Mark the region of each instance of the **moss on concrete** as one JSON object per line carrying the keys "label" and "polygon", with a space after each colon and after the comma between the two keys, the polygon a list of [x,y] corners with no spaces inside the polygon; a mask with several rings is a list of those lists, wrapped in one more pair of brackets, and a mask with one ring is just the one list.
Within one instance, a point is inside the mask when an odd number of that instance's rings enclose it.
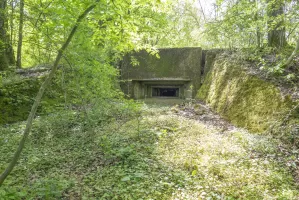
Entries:
{"label": "moss on concrete", "polygon": [[[44,78],[45,77],[34,77],[32,78],[25,78],[13,83],[8,84],[0,86],[0,124],[11,123],[24,120],[27,118],[30,111],[36,95]],[[61,93],[61,88],[54,83],[52,83],[52,88],[48,89],[43,98],[37,114],[39,115],[56,109],[58,104],[61,104],[63,100],[59,97],[62,95],[57,95],[57,93]],[[55,95],[52,94],[55,93]]]}
{"label": "moss on concrete", "polygon": [[246,64],[239,61],[235,61],[226,56],[217,55],[217,58],[210,57],[207,61],[214,63],[206,74],[203,84],[197,94],[197,98],[203,100],[207,103],[217,112],[234,124],[248,129],[255,132],[262,132],[268,129],[272,123],[280,118],[286,111],[292,107],[292,101],[288,98],[282,96],[278,88],[272,84],[249,74],[248,75],[242,66]]}
{"label": "moss on concrete", "polygon": [[24,80],[17,83],[10,84],[6,85],[1,88],[0,89],[0,111],[1,115],[0,120],[0,124],[7,123],[9,123],[25,119],[26,115],[28,115],[30,108],[31,103],[32,104],[33,100],[31,94],[33,95],[37,90],[38,85],[40,85],[38,80],[37,79],[31,80],[27,79],[29,80]]}

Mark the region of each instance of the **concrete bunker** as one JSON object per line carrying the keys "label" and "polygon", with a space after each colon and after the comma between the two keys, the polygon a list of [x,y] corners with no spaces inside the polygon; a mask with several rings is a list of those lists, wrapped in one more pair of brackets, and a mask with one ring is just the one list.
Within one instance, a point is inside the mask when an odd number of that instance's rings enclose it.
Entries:
{"label": "concrete bunker", "polygon": [[192,98],[192,92],[190,88],[191,86],[191,80],[189,79],[170,79],[164,78],[166,79],[144,79],[132,80],[132,84],[133,90],[132,97],[136,99],[151,98],[179,98],[183,99],[188,98]]}
{"label": "concrete bunker", "polygon": [[[201,80],[201,72],[202,52],[201,48],[195,47],[197,48],[177,48],[159,49],[159,54],[160,58],[157,57],[148,53],[144,50],[127,55],[124,58],[121,65],[121,87],[124,93],[130,97],[135,99],[156,98],[172,98],[189,99],[194,98],[197,90],[199,89]],[[134,67],[131,63],[133,57],[140,64]]]}

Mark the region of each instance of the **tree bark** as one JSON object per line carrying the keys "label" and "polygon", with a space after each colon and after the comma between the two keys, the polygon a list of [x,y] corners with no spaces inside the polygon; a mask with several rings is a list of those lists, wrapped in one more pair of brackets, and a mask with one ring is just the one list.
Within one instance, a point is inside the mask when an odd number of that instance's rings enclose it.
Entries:
{"label": "tree bark", "polygon": [[[268,32],[268,45],[271,47],[275,47],[279,49],[283,48],[287,43],[286,40],[286,36],[285,32],[286,32],[285,28],[283,25],[283,20],[280,20],[280,21],[276,23],[275,27],[271,27],[269,31]],[[268,16],[270,19],[268,23],[268,27],[272,22],[273,24],[274,19],[284,14],[284,9],[285,3],[284,5],[284,0],[278,0],[274,1],[272,0],[268,0],[268,6],[267,10]]]}
{"label": "tree bark", "polygon": [[257,24],[256,29],[256,44],[259,49],[261,46],[261,35],[260,28],[258,23],[259,17],[258,9],[259,5],[258,7],[259,3],[258,0],[255,1],[256,11],[254,15],[254,18]]}
{"label": "tree bark", "polygon": [[17,163],[18,160],[24,147],[26,139],[27,139],[31,129],[33,120],[42,97],[45,90],[49,85],[58,67],[58,65],[61,59],[66,48],[67,48],[71,41],[79,25],[82,21],[87,15],[87,14],[95,8],[96,4],[92,4],[94,5],[89,6],[78,18],[67,39],[63,45],[59,50],[54,63],[49,74],[46,79],[41,86],[36,97],[33,105],[32,106],[31,111],[28,117],[25,129],[23,133],[23,136],[15,153],[14,156],[8,166],[2,174],[1,173],[0,180],[0,186],[2,185],[4,181],[13,169]]}
{"label": "tree bark", "polygon": [[20,0],[20,12],[19,29],[19,33],[18,33],[19,35],[18,39],[17,56],[17,63],[16,61],[17,68],[22,68],[21,57],[22,59],[22,50],[23,34],[23,28],[24,12],[24,0]]}
{"label": "tree bark", "polygon": [[14,52],[12,46],[10,42],[10,38],[7,34],[8,24],[8,20],[6,14],[7,0],[0,0],[0,71],[6,70],[9,65],[14,65],[15,63]]}
{"label": "tree bark", "polygon": [[261,48],[261,33],[259,28],[257,26],[256,31],[256,39],[257,47],[260,48]]}
{"label": "tree bark", "polygon": [[9,64],[8,59],[6,53],[6,29],[5,31],[6,23],[6,16],[5,12],[7,4],[7,1],[5,0],[0,0],[0,71],[2,71],[8,68]]}
{"label": "tree bark", "polygon": [[206,22],[206,18],[202,5],[200,0],[198,0],[198,1],[200,5],[203,16],[205,24]]}
{"label": "tree bark", "polygon": [[14,13],[15,11],[14,0],[11,0],[10,5],[11,9],[10,22],[10,44],[13,44],[13,40],[14,28]]}

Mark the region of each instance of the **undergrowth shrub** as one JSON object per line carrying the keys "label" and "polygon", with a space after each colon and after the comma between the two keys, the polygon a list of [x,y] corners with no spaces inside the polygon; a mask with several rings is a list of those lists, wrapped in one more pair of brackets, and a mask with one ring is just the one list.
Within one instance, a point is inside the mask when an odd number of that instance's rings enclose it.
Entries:
{"label": "undergrowth shrub", "polygon": [[[125,165],[134,165],[143,157],[138,151],[145,146],[143,145],[128,144],[127,137],[137,141],[138,136],[136,128],[127,127],[130,131],[121,138],[118,132],[120,127],[125,125],[127,121],[132,121],[133,125],[136,123],[136,116],[138,116],[142,105],[130,100],[120,99],[101,99],[91,105],[86,106],[87,109],[69,109],[46,116],[38,116],[34,122],[32,131],[17,169],[16,170],[17,178],[7,179],[5,187],[0,188],[0,199],[41,199],[60,199],[62,196],[73,183],[64,177],[59,177],[60,172],[67,170],[74,171],[67,165],[71,165],[83,171],[86,168],[90,168],[93,163],[98,162],[106,164],[113,163]],[[13,154],[12,150],[17,146],[25,126],[24,122],[0,127],[0,141],[1,149],[0,160],[6,161],[0,164],[0,170],[3,171]],[[111,132],[111,136],[107,137],[103,131],[103,137],[100,132],[106,128]],[[30,190],[24,185],[27,179],[29,180]],[[10,187],[13,185],[18,185],[18,187]],[[48,176],[53,175],[54,179]],[[58,173],[54,177],[53,173]],[[34,172],[33,176],[30,171]]]}
{"label": "undergrowth shrub", "polygon": [[57,176],[56,178],[46,178],[40,179],[30,184],[31,190],[29,191],[21,187],[8,187],[4,185],[4,186],[0,188],[0,199],[6,200],[27,199],[42,199],[49,200],[60,199],[62,196],[63,191],[67,190],[67,189],[73,185],[73,181],[67,180],[61,177],[60,180]]}
{"label": "undergrowth shrub", "polygon": [[113,121],[119,124],[119,127],[127,121],[138,117],[141,107],[141,105],[131,100],[119,99],[111,99],[109,100],[100,100],[92,105],[88,105],[87,110],[73,110],[61,111],[51,115],[44,117],[38,117],[34,124],[32,131],[32,135],[35,140],[39,141],[43,138],[47,138],[56,137],[56,138],[67,137],[76,132],[87,132],[108,124]]}
{"label": "undergrowth shrub", "polygon": [[80,114],[76,113],[78,112],[71,111],[65,112],[58,112],[55,114],[50,115],[46,117],[39,117],[35,120],[32,131],[32,135],[35,140],[40,140],[43,138],[55,136],[53,137],[64,137],[69,136],[72,131],[72,128],[78,126],[82,123]]}
{"label": "undergrowth shrub", "polygon": [[238,58],[243,60],[250,61],[254,66],[260,70],[259,74],[260,73],[269,78],[276,78],[274,79],[280,78],[278,79],[286,84],[294,85],[298,84],[299,79],[298,60],[299,62],[298,55],[289,66],[283,66],[283,65],[291,54],[292,54],[293,50],[292,46],[287,46],[283,49],[278,50],[274,48],[268,47],[257,49],[258,48],[250,49],[243,49],[239,54]]}
{"label": "undergrowth shrub", "polygon": [[267,133],[273,135],[278,138],[286,144],[290,146],[296,147],[299,148],[299,124],[298,126],[299,120],[299,103],[297,102],[293,107],[282,115],[281,119],[277,120],[278,121],[273,122]]}

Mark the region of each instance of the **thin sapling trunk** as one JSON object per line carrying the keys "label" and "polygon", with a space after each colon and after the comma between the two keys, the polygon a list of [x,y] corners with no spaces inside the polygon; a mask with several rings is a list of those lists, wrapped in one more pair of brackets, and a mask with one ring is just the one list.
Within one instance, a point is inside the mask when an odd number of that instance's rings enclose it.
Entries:
{"label": "thin sapling trunk", "polygon": [[24,147],[26,139],[27,139],[31,129],[33,120],[40,102],[45,90],[49,85],[58,67],[59,62],[61,59],[63,55],[63,53],[70,43],[74,35],[77,30],[79,25],[89,12],[95,8],[96,4],[92,4],[94,5],[89,6],[78,18],[67,39],[63,45],[58,51],[58,53],[54,63],[49,74],[46,79],[41,86],[36,97],[33,105],[32,106],[31,111],[28,117],[27,122],[25,129],[23,133],[23,136],[15,153],[11,161],[8,166],[2,174],[1,173],[0,180],[0,186],[2,185],[4,181],[11,172],[17,163],[17,162]]}

